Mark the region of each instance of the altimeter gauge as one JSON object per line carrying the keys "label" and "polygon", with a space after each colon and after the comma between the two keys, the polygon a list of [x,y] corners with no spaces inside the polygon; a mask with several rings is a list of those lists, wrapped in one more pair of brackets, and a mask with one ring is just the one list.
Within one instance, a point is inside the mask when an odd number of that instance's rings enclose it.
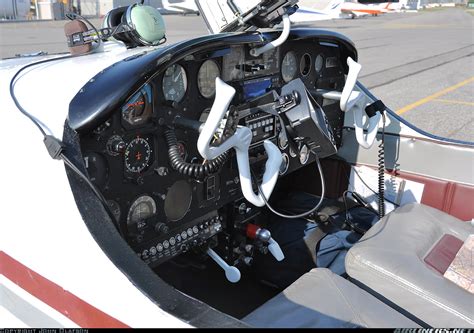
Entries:
{"label": "altimeter gauge", "polygon": [[186,72],[182,66],[178,64],[174,64],[166,69],[162,82],[162,88],[165,99],[169,101],[180,102],[183,98],[186,92],[188,83],[187,78]]}
{"label": "altimeter gauge", "polygon": [[206,60],[201,66],[198,73],[198,87],[199,91],[204,98],[210,98],[214,96],[216,88],[215,83],[216,78],[220,76],[220,71],[218,66],[216,62],[212,60]]}

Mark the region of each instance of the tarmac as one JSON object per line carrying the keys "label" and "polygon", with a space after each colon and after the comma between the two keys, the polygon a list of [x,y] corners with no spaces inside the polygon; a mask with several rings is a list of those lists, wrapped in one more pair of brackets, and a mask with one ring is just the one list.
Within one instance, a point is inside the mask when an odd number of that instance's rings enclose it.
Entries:
{"label": "tarmac", "polygon": [[[423,130],[439,136],[474,142],[474,16],[461,8],[443,8],[445,9],[426,10],[415,13],[391,13],[374,17],[370,16],[351,20],[346,19],[316,22],[310,26],[336,31],[349,37],[356,45],[362,69],[359,79],[367,87],[390,108]],[[67,52],[63,28],[65,21],[30,21],[32,22],[0,23],[0,58],[14,57],[16,54],[43,51],[50,53]],[[168,44],[207,34],[207,29],[201,16],[166,15],[164,18],[167,29]],[[102,20],[96,19],[91,22],[99,27]]]}

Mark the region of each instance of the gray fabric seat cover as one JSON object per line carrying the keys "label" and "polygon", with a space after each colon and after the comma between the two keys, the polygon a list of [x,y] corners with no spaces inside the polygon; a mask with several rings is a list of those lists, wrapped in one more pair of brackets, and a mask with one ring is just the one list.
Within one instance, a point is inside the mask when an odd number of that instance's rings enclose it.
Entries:
{"label": "gray fabric seat cover", "polygon": [[316,268],[305,274],[282,292],[252,312],[242,320],[254,327],[267,328],[323,328],[334,327],[338,328],[359,327],[418,327],[417,325],[360,288],[325,268]]}
{"label": "gray fabric seat cover", "polygon": [[437,327],[474,327],[474,296],[447,279],[441,274],[424,263],[424,258],[444,234],[450,234],[464,241],[474,230],[470,223],[466,223],[436,209],[420,204],[409,204],[397,209],[382,219],[367,232],[356,245],[349,250],[345,260],[347,273],[354,278],[428,324]]}

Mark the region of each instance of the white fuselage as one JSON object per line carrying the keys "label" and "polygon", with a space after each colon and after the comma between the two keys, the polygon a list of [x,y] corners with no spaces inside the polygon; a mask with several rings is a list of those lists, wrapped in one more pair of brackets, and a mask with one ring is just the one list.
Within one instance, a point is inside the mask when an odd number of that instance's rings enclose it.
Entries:
{"label": "white fuselage", "polygon": [[[9,84],[12,76],[24,65],[41,59],[36,57],[0,61],[0,98],[3,103],[0,126],[3,158],[0,164],[2,216],[0,227],[0,253],[2,264],[10,257],[20,264],[2,268],[0,279],[0,294],[19,296],[14,298],[0,298],[0,311],[9,321],[1,323],[3,327],[38,326],[72,327],[84,325],[84,321],[68,310],[69,302],[61,299],[62,295],[72,295],[125,326],[136,327],[187,327],[186,323],[163,311],[137,288],[107,257],[91,235],[80,214],[70,188],[63,162],[51,159],[43,143],[43,137],[30,120],[20,113],[9,94]],[[126,57],[145,50],[141,48],[129,50],[112,43],[107,46],[104,52],[68,59],[37,66],[25,71],[19,78],[15,86],[15,93],[21,105],[46,125],[56,137],[62,139],[63,127],[68,114],[69,102],[85,83],[103,69]],[[49,288],[56,289],[56,296],[36,297],[27,292],[18,282],[22,273],[22,266],[34,272],[26,276],[26,284],[33,288],[39,283],[33,276],[38,276],[50,281]],[[26,320],[17,314],[29,314],[25,305],[32,305],[40,311]]]}

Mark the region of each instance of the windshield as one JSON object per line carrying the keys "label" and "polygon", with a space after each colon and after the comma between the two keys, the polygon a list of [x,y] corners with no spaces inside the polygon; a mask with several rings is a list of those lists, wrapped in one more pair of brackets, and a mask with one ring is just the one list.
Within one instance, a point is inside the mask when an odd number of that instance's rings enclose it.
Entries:
{"label": "windshield", "polygon": [[[364,4],[334,0],[299,0],[299,11],[291,16],[292,26],[310,26],[336,31],[349,37],[355,44],[359,53],[359,63],[363,66],[358,79],[376,96],[399,115],[423,130],[438,136],[474,142],[474,33],[474,9],[461,0],[448,4],[436,4],[429,1],[417,2],[404,1],[385,3],[378,1],[364,1]],[[19,0],[7,1],[1,0],[0,5],[0,55],[2,59],[30,55],[65,53],[69,52],[64,30],[67,20],[65,14],[72,11],[86,18],[97,28],[103,27],[107,13],[113,9],[134,3],[121,0],[72,0],[52,1]],[[177,0],[173,1],[144,1],[149,5],[160,10],[166,29],[167,44],[173,43],[208,34],[208,28],[194,1]],[[314,66],[329,65],[322,59],[315,59]],[[121,15],[114,20],[121,22]]]}

